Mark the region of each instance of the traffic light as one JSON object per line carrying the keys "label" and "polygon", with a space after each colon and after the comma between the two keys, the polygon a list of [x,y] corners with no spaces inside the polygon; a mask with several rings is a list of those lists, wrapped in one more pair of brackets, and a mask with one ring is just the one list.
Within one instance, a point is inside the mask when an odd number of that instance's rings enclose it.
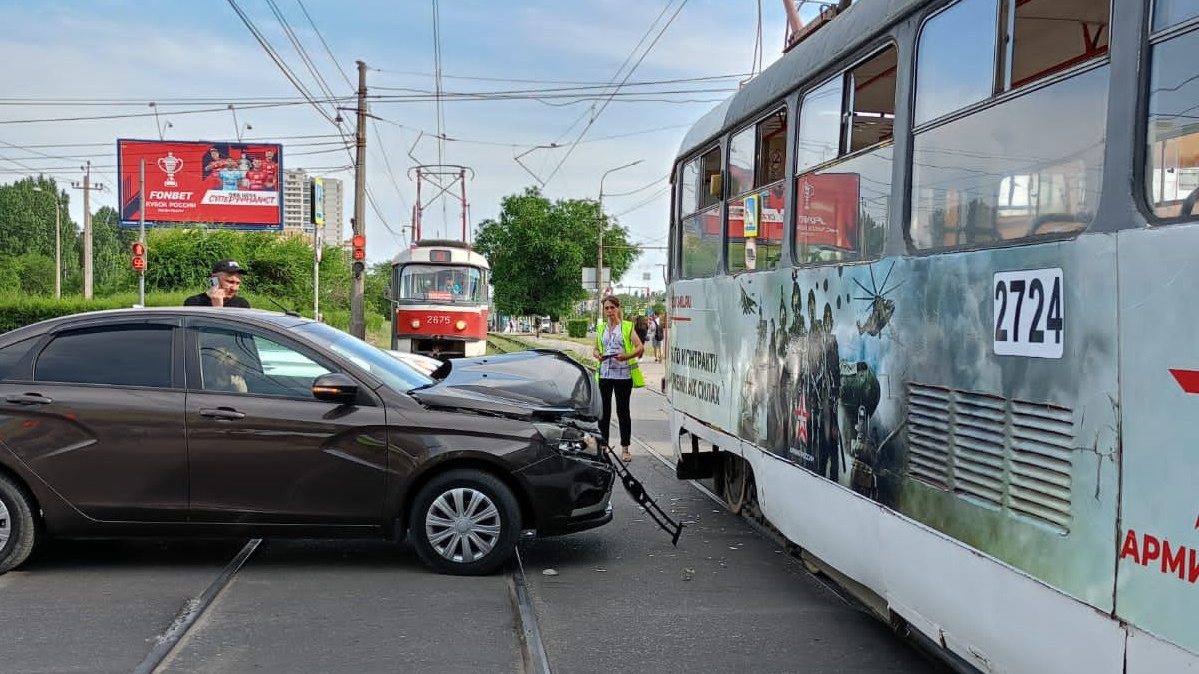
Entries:
{"label": "traffic light", "polygon": [[356,278],[363,273],[365,269],[365,260],[366,256],[365,249],[365,236],[361,234],[355,234],[352,238],[352,250],[351,255],[352,259],[351,266],[351,270]]}
{"label": "traffic light", "polygon": [[140,242],[135,242],[132,246],[132,268],[139,272],[144,272],[146,268],[146,256],[145,258],[146,249],[144,243]]}

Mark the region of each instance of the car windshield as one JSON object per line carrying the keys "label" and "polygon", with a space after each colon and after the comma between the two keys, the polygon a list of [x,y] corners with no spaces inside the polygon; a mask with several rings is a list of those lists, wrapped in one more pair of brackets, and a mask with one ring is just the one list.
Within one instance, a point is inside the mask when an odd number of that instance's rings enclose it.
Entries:
{"label": "car windshield", "polygon": [[294,329],[310,337],[334,352],[352,361],[359,367],[397,391],[407,392],[413,389],[432,384],[433,380],[412,367],[381,350],[351,335],[322,323],[313,322],[299,325]]}

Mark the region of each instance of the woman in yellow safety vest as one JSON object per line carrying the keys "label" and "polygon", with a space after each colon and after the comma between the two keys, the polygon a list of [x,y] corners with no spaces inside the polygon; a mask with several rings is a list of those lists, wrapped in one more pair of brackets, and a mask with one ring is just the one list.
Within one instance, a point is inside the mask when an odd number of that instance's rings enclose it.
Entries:
{"label": "woman in yellow safety vest", "polygon": [[630,399],[632,388],[644,386],[644,379],[637,360],[643,353],[645,347],[633,328],[633,322],[622,319],[619,299],[614,296],[605,296],[602,301],[604,320],[597,329],[597,337],[593,355],[599,362],[597,373],[602,403],[602,416],[600,422],[600,430],[604,444],[608,445],[612,395],[615,393],[617,418],[619,423],[623,462],[629,463],[632,458],[630,451],[631,433]]}

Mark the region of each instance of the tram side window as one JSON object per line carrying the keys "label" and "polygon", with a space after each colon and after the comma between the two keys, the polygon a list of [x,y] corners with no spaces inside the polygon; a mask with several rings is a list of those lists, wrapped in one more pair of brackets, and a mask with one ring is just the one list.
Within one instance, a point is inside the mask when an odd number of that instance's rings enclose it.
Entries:
{"label": "tram side window", "polygon": [[1196,203],[1199,198],[1199,117],[1195,114],[1199,107],[1199,77],[1194,55],[1199,47],[1199,28],[1156,44],[1152,48],[1148,103],[1146,188],[1149,204],[1157,218],[1175,221],[1196,219],[1199,215]]}
{"label": "tram side window", "polygon": [[916,248],[931,249],[989,245],[1041,235],[1079,231],[1089,223],[1098,201],[1101,182],[1109,71],[1106,66],[1082,73],[945,124],[917,133],[914,140],[911,239]]}
{"label": "tram side window", "polygon": [[842,118],[842,94],[843,82],[841,77],[837,77],[805,95],[802,101],[796,154],[797,160],[796,166],[798,174],[809,168],[835,159],[841,154]]}
{"label": "tram side window", "polygon": [[1154,7],[1153,30],[1159,31],[1191,19],[1199,18],[1199,4],[1192,0],[1155,0]]}
{"label": "tram side window", "polygon": [[802,100],[796,153],[797,169],[794,215],[795,261],[800,264],[855,260],[878,255],[883,248],[890,197],[893,153],[891,145],[895,108],[897,49],[889,47],[805,95]]}
{"label": "tram side window", "polygon": [[916,129],[913,157],[913,207],[910,236],[916,248],[931,249],[989,245],[1041,235],[1075,232],[1088,225],[1098,201],[1109,71],[1105,65],[1065,76],[1058,73],[1087,62],[1101,63],[1106,51],[1111,8],[1105,0],[962,0],[924,22],[918,40],[916,109],[917,125],[999,94],[1056,76],[1060,80],[946,123]]}
{"label": "tram side window", "polygon": [[[680,273],[683,277],[712,277],[718,269],[722,223],[722,153],[720,148],[714,148],[684,164],[682,170],[679,220],[681,224]],[[688,194],[695,194],[695,199],[688,200]]]}
{"label": "tram side window", "polygon": [[998,7],[995,0],[961,0],[935,15],[926,22],[920,33],[917,50],[915,124],[919,124],[986,99],[993,93],[993,81],[996,65],[996,26],[998,22]]}
{"label": "tram side window", "polygon": [[1110,22],[1109,0],[960,0],[931,17],[921,29],[918,45],[915,121],[918,125],[987,99],[993,95],[1040,81],[1079,64],[1103,57],[1107,53]]}
{"label": "tram side window", "polygon": [[730,272],[772,269],[778,266],[782,254],[784,179],[786,148],[787,117],[785,108],[772,113],[758,123],[735,134],[730,145],[728,173],[731,193],[727,226],[727,264]]}

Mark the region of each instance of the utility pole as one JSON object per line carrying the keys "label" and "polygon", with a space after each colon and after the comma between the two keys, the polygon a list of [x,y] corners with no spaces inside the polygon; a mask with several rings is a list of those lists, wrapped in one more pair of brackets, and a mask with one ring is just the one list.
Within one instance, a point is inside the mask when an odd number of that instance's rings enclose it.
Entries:
{"label": "utility pole", "polygon": [[603,209],[603,187],[604,181],[609,174],[642,163],[643,159],[637,160],[605,171],[601,176],[598,201],[599,218],[597,236],[598,247],[597,254],[597,305],[598,321],[603,322],[602,300],[604,295],[603,274],[603,252],[604,248],[603,239],[605,220]]}
{"label": "utility pole", "polygon": [[[353,232],[353,236],[365,236],[365,205],[366,122],[367,118],[366,99],[366,64],[362,61],[357,61],[359,80],[357,100],[357,119]],[[364,295],[365,285],[364,273],[366,260],[359,261],[355,260],[351,262],[352,274],[349,333],[360,339],[365,339]]]}
{"label": "utility pole", "polygon": [[103,189],[103,185],[99,183],[94,184],[90,183],[90,159],[81,170],[85,172],[82,184],[73,182],[72,186],[76,189],[82,189],[83,195],[84,238],[83,243],[83,290],[85,299],[91,299],[93,295],[93,239],[90,206],[90,190],[95,189]]}

